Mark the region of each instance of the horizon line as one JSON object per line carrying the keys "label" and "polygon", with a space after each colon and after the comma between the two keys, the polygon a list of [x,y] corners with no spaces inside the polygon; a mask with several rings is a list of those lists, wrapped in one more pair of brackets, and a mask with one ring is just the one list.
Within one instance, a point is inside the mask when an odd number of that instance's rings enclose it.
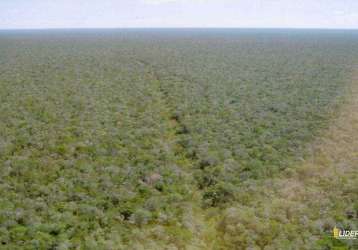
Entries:
{"label": "horizon line", "polygon": [[356,28],[347,28],[339,27],[341,28],[327,27],[239,27],[235,27],[225,26],[221,27],[211,26],[206,27],[200,26],[192,26],[194,27],[189,26],[175,27],[177,26],[170,27],[156,26],[150,27],[146,27],[134,26],[132,27],[60,27],[26,28],[0,28],[0,31],[24,31],[39,30],[37,31],[44,30],[86,30],[97,29],[112,30],[116,29],[119,30],[124,29],[122,30],[137,29],[247,29],[245,30],[251,29],[255,29],[278,30],[332,30],[353,31],[358,31],[358,27]]}

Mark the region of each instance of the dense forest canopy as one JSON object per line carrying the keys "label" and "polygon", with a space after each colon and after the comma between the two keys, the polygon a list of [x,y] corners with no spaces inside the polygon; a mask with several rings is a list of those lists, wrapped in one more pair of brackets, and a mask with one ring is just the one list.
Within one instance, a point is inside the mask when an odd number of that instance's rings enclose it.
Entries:
{"label": "dense forest canopy", "polygon": [[[79,245],[85,249],[183,249],[189,246],[204,250],[208,241],[219,242],[220,233],[207,232],[208,237],[201,237],[207,227],[216,231],[230,230],[225,224],[227,219],[220,212],[252,204],[253,183],[258,185],[284,172],[295,171],[294,165],[311,153],[309,145],[325,129],[344,101],[358,58],[358,31],[311,30],[159,29],[127,30],[0,31],[0,242],[5,249],[76,249]],[[225,238],[225,243],[236,242],[237,248],[270,246],[277,250],[292,239],[304,249],[313,249],[307,235],[287,231],[287,235],[260,237],[268,231],[278,230],[286,221],[271,217],[267,220],[257,217],[248,228],[250,235],[232,227],[240,237]],[[253,206],[240,215],[242,219],[253,218],[259,214]],[[319,235],[331,229],[322,227],[310,233]],[[345,222],[340,213],[333,218],[339,222]],[[257,202],[257,209],[264,208],[265,204]],[[216,218],[214,222],[208,222],[211,216]]]}

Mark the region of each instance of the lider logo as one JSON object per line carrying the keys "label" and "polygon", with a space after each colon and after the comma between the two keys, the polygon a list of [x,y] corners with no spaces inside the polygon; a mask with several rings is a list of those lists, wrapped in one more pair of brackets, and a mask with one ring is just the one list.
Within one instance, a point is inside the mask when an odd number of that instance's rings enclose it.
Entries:
{"label": "lider logo", "polygon": [[334,238],[339,238],[340,231],[341,230],[336,227],[334,227],[333,232],[333,233]]}
{"label": "lider logo", "polygon": [[334,227],[333,232],[333,237],[337,239],[358,239],[358,230],[342,230],[336,227]]}

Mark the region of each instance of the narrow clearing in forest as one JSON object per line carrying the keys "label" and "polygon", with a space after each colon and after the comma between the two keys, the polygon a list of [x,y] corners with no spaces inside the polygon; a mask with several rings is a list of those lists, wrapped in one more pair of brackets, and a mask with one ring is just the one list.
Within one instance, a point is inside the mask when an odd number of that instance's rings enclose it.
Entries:
{"label": "narrow clearing in forest", "polygon": [[157,72],[156,68],[146,61],[137,59],[136,61],[141,65],[147,69],[149,77],[150,83],[156,90],[156,94],[159,96],[158,101],[162,103],[161,107],[163,108],[161,115],[167,125],[167,130],[163,135],[163,142],[167,145],[168,149],[172,151],[174,155],[175,164],[180,168],[184,177],[183,182],[189,184],[191,187],[191,191],[188,195],[189,200],[184,204],[185,210],[185,220],[188,221],[187,227],[189,228],[193,236],[190,242],[186,242],[191,248],[189,249],[207,249],[206,238],[208,235],[208,230],[210,229],[210,238],[214,238],[211,235],[216,233],[215,231],[214,224],[209,227],[206,217],[206,212],[202,207],[202,191],[198,189],[197,184],[193,175],[193,171],[197,163],[195,158],[188,157],[188,153],[184,147],[180,144],[180,135],[189,133],[184,123],[175,111],[175,107],[171,105],[167,91],[163,86],[163,80]]}

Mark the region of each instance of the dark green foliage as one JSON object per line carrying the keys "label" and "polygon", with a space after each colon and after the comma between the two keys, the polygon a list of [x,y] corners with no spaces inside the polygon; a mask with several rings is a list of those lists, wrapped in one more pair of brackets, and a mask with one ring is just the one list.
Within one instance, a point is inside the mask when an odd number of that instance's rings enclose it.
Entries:
{"label": "dark green foliage", "polygon": [[234,197],[235,192],[237,192],[236,187],[229,183],[225,183],[219,182],[221,183],[217,183],[214,185],[210,185],[211,187],[204,193],[203,198],[206,205],[211,206],[216,206],[223,205],[228,202],[232,200]]}

